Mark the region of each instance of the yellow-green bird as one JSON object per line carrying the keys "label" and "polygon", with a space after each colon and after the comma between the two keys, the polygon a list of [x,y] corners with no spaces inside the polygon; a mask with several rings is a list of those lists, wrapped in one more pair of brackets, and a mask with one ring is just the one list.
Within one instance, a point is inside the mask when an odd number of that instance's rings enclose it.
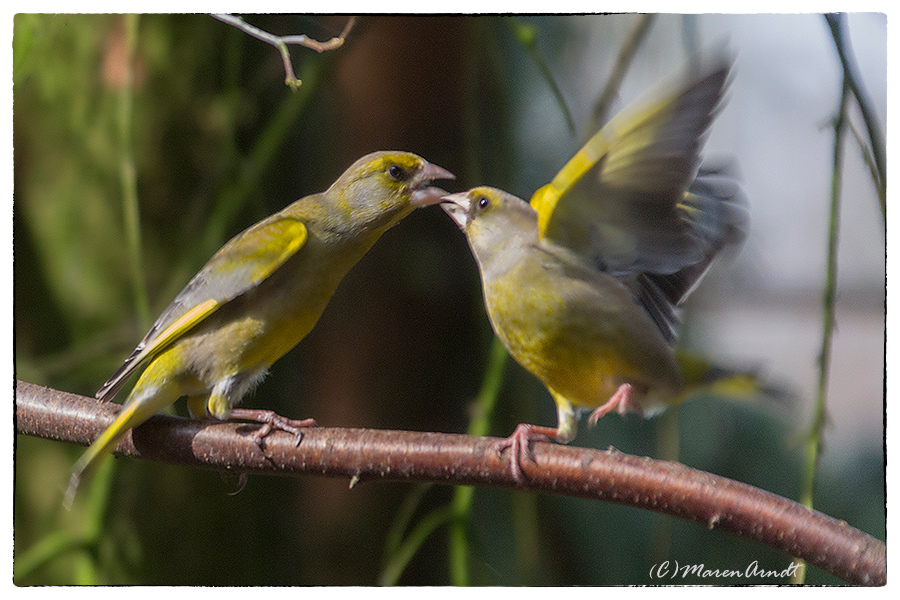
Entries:
{"label": "yellow-green bird", "polygon": [[701,148],[726,86],[731,62],[719,60],[691,73],[686,85],[625,109],[592,137],[549,183],[538,190],[529,203],[499,189],[480,187],[445,197],[442,206],[463,230],[479,266],[487,312],[495,332],[513,357],[547,386],[558,408],[558,428],[521,424],[498,448],[510,450],[512,475],[519,481],[530,440],[555,440],[566,443],[575,437],[579,412],[592,410],[591,423],[612,410],[650,415],[683,400],[684,377],[672,349],[678,322],[677,307],[703,276],[716,254],[724,247],[742,240],[746,215],[736,185],[719,171],[699,168]]}
{"label": "yellow-green bird", "polygon": [[111,399],[136,369],[147,364],[114,423],[108,427],[75,464],[65,499],[70,505],[82,477],[105,455],[111,452],[120,438],[160,409],[186,395],[191,415],[254,420],[265,424],[255,433],[258,442],[275,427],[300,435],[299,427],[315,424],[312,420],[292,421],[269,411],[232,408],[265,376],[267,369],[311,331],[344,276],[386,231],[419,206],[436,204],[446,192],[430,185],[433,179],[453,179],[452,173],[408,152],[376,152],[359,159],[324,192],[307,196],[240,233],[224,245],[190,281],[165,310],[123,365],[95,395],[100,399]]}

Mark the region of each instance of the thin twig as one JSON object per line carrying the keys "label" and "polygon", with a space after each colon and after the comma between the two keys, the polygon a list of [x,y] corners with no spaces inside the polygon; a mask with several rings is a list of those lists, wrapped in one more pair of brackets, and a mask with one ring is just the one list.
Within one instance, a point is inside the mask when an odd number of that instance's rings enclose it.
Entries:
{"label": "thin twig", "polygon": [[432,533],[447,522],[453,519],[452,505],[445,505],[435,509],[419,521],[413,529],[394,552],[390,560],[380,572],[378,584],[384,586],[393,586],[397,584],[406,566],[410,562],[424,542]]}
{"label": "thin twig", "polygon": [[849,41],[844,34],[846,17],[841,13],[825,14],[825,19],[830,29],[843,70],[843,74],[856,100],[868,132],[872,155],[878,176],[876,184],[882,215],[886,216],[886,172],[884,136],[877,122],[875,112],[868,97],[864,91],[856,67]]}
{"label": "thin twig", "polygon": [[622,81],[635,55],[651,26],[655,17],[652,13],[638,15],[616,58],[615,64],[605,86],[595,104],[592,114],[591,123],[587,131],[588,138],[595,133],[606,121],[612,101],[618,93]]}
{"label": "thin twig", "polygon": [[[844,523],[789,500],[751,486],[673,463],[628,455],[612,449],[605,451],[538,442],[533,445],[533,461],[524,461],[525,484],[515,484],[506,457],[489,449],[498,439],[451,434],[316,427],[306,430],[299,446],[294,435],[273,431],[261,449],[249,434],[255,426],[235,422],[211,423],[157,415],[124,437],[116,449],[119,454],[189,466],[256,474],[291,476],[315,474],[354,480],[430,481],[456,485],[486,485],[596,499],[646,509],[696,522],[766,544],[791,555],[799,557],[853,584],[884,585],[886,581],[886,544]],[[120,406],[19,381],[16,387],[16,421],[17,433],[87,445],[112,422]]]}
{"label": "thin twig", "polygon": [[127,14],[123,16],[122,34],[125,57],[124,64],[124,79],[119,95],[119,108],[118,117],[120,149],[120,181],[122,196],[126,244],[132,281],[135,310],[143,327],[149,327],[151,320],[148,295],[142,256],[139,202],[137,188],[137,175],[134,158],[133,120],[135,55],[137,44],[139,16],[135,14]]}
{"label": "thin twig", "polygon": [[299,45],[313,50],[320,53],[337,49],[343,45],[346,38],[356,21],[356,16],[351,16],[340,35],[323,42],[311,38],[304,34],[284,36],[277,36],[260,29],[246,22],[240,17],[228,14],[212,14],[210,15],[220,21],[233,26],[248,34],[277,48],[281,54],[286,75],[285,83],[294,90],[302,86],[302,81],[296,77],[293,67],[288,47],[290,45]]}
{"label": "thin twig", "polygon": [[[480,390],[472,406],[473,411],[467,432],[470,436],[481,437],[488,433],[503,381],[509,354],[498,337],[493,336],[487,366]],[[453,498],[450,504],[454,518],[451,522],[449,537],[450,572],[453,585],[460,587],[469,585],[469,542],[467,532],[467,525],[470,519],[474,497],[474,488],[467,486],[458,486],[454,489]]]}
{"label": "thin twig", "polygon": [[[829,225],[827,235],[827,250],[826,271],[823,295],[823,318],[821,347],[818,359],[818,371],[817,390],[813,418],[806,436],[806,462],[803,475],[803,483],[800,502],[811,509],[814,504],[814,495],[819,459],[821,452],[823,431],[827,421],[827,393],[831,363],[832,346],[835,323],[839,228],[841,189],[843,176],[842,163],[846,124],[846,112],[850,89],[846,75],[843,79],[838,110],[833,122],[834,138],[832,157],[833,162],[830,198]],[[794,583],[804,583],[805,567],[801,566],[794,578]]]}
{"label": "thin twig", "polygon": [[[332,65],[335,55],[331,54],[304,63],[303,69],[305,85],[297,93],[286,95],[280,102],[274,113],[266,122],[260,134],[256,136],[252,146],[243,158],[238,175],[229,185],[224,186],[206,223],[199,246],[201,256],[209,256],[225,242],[227,229],[232,226],[236,213],[243,208],[247,200],[258,188],[260,182],[299,118],[314,96],[317,84]],[[183,270],[195,271],[198,265],[192,264]]]}
{"label": "thin twig", "polygon": [[514,17],[507,17],[502,20],[508,27],[516,39],[527,51],[538,67],[542,75],[548,84],[560,107],[570,132],[574,134],[576,129],[573,118],[560,88],[554,79],[553,74],[537,47],[537,30],[533,25],[527,24]]}

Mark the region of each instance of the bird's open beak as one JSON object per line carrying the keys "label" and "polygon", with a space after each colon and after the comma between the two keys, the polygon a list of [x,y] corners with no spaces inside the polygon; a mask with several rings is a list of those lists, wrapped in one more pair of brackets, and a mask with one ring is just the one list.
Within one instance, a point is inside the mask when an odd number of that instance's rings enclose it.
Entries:
{"label": "bird's open beak", "polygon": [[440,203],[447,192],[437,187],[430,186],[431,181],[437,179],[455,179],[455,176],[450,172],[436,165],[430,163],[426,163],[416,176],[417,181],[410,201],[413,206],[427,206]]}
{"label": "bird's open beak", "polygon": [[446,195],[441,198],[441,207],[457,224],[461,229],[465,229],[468,222],[468,218],[471,202],[467,192],[463,192],[450,195]]}

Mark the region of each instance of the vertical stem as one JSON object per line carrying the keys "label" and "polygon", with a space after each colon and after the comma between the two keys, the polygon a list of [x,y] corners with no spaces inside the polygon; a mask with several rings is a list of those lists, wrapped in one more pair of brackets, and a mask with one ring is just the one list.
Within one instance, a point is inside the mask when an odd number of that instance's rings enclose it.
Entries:
{"label": "vertical stem", "polygon": [[256,189],[274,158],[316,91],[317,85],[333,62],[334,53],[310,59],[305,62],[302,69],[303,79],[306,83],[295,93],[287,94],[254,142],[254,146],[242,162],[242,169],[232,185],[224,189],[217,200],[215,207],[209,218],[201,240],[202,256],[209,256],[225,241],[227,231],[232,219],[242,207],[244,202]]}
{"label": "vertical stem", "polygon": [[627,37],[617,55],[615,63],[605,86],[594,105],[590,125],[587,131],[587,137],[592,136],[606,122],[611,104],[618,93],[622,81],[630,66],[635,55],[651,26],[655,17],[652,13],[637,15],[637,16]]}
{"label": "vertical stem", "polygon": [[126,243],[131,271],[135,309],[142,326],[147,328],[150,323],[150,315],[147,289],[143,271],[141,245],[140,221],[133,148],[132,122],[134,83],[133,61],[137,40],[139,15],[127,14],[124,17],[124,31],[125,47],[127,54],[125,62],[125,79],[119,95],[119,131],[121,147],[120,171]]}
{"label": "vertical stem", "polygon": [[536,40],[537,32],[536,27],[524,23],[514,17],[507,17],[502,20],[508,27],[515,38],[531,56],[554,96],[560,108],[569,130],[573,135],[576,130],[573,118],[560,89],[553,76],[552,72],[538,50]]}
{"label": "vertical stem", "polygon": [[875,112],[867,96],[864,92],[858,75],[849,41],[844,34],[846,17],[841,13],[825,14],[825,19],[830,29],[842,67],[845,84],[850,88],[857,102],[862,117],[869,135],[872,157],[878,177],[876,184],[883,217],[886,213],[886,168],[884,136],[876,121]]}
{"label": "vertical stem", "polygon": [[[841,158],[843,154],[844,132],[846,124],[846,105],[850,90],[848,78],[844,76],[843,80],[840,104],[834,123],[833,172],[832,176],[826,275],[823,298],[823,333],[820,353],[816,400],[812,422],[806,440],[806,459],[803,485],[800,502],[812,509],[817,471],[817,465],[821,450],[821,437],[827,416],[826,404],[833,334],[835,321],[835,303],[837,272],[837,256],[840,197],[842,178]],[[791,583],[802,584],[805,580],[806,562],[802,562],[801,566]]]}
{"label": "vertical stem", "polygon": [[[468,542],[466,534],[466,526],[469,521],[475,488],[471,486],[456,486],[451,504],[453,517],[449,533],[449,554],[451,583],[457,586],[469,586],[468,557]],[[471,436],[484,436],[488,433],[494,408],[502,385],[508,353],[498,338],[494,337],[492,343],[487,367],[481,388],[474,404],[474,413],[467,432]]]}
{"label": "vertical stem", "polygon": [[[134,62],[138,36],[139,14],[125,14],[123,18],[125,59],[124,80],[119,95],[120,176],[126,244],[132,280],[134,309],[142,329],[149,328],[151,321],[148,293],[143,266],[139,206],[134,158],[133,136]],[[95,585],[99,584],[96,548],[103,534],[103,526],[110,500],[110,492],[116,468],[114,461],[106,460],[97,470],[88,485],[86,504],[88,515],[84,522],[86,545],[90,550],[76,571],[75,580],[79,585]]]}

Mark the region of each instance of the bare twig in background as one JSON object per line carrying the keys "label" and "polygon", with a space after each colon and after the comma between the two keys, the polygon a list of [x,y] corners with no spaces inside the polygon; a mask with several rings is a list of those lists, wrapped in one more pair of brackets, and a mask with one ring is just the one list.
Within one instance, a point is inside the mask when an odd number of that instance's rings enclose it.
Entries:
{"label": "bare twig in background", "polygon": [[[116,449],[121,454],[188,466],[260,474],[291,476],[303,473],[347,478],[354,482],[369,480],[427,481],[460,485],[490,485],[603,500],[656,511],[758,541],[799,557],[853,584],[884,585],[886,581],[886,544],[842,522],[786,499],[751,486],[673,463],[606,451],[535,442],[532,461],[523,465],[527,483],[516,486],[505,459],[489,449],[495,438],[431,433],[310,427],[298,447],[294,436],[276,432],[267,437],[262,451],[248,433],[253,426],[240,423],[208,423],[158,415],[127,435]],[[18,433],[86,445],[111,423],[120,406],[19,381],[16,387],[16,421]]]}
{"label": "bare twig in background", "polygon": [[324,42],[313,39],[304,34],[285,36],[277,36],[262,30],[247,23],[240,17],[228,14],[212,14],[211,16],[225,23],[233,26],[248,34],[277,48],[281,54],[284,65],[286,76],[285,83],[295,90],[302,85],[302,81],[297,78],[294,72],[288,48],[289,45],[300,45],[320,53],[340,48],[357,20],[355,16],[351,16],[340,35]]}
{"label": "bare twig in background", "polygon": [[[833,166],[832,173],[829,224],[827,235],[827,259],[823,298],[823,322],[821,348],[818,359],[818,375],[816,396],[812,421],[806,436],[806,462],[800,501],[806,506],[813,508],[818,462],[821,454],[823,432],[828,419],[827,394],[831,364],[832,346],[835,327],[837,274],[838,263],[837,256],[841,191],[843,176],[842,161],[847,117],[846,112],[849,95],[848,78],[844,76],[838,110],[833,122],[834,138],[832,157]],[[802,584],[805,580],[805,567],[801,567],[793,578],[793,583]]]}
{"label": "bare twig in background", "polygon": [[858,74],[849,41],[844,33],[846,16],[840,13],[825,15],[825,19],[830,29],[843,70],[843,75],[858,105],[868,133],[871,153],[877,177],[876,185],[883,217],[886,213],[886,178],[885,145],[884,136],[877,122],[875,112],[868,97],[864,92],[860,78]]}
{"label": "bare twig in background", "polygon": [[542,76],[548,84],[562,112],[570,132],[574,134],[576,129],[573,118],[559,86],[555,80],[552,72],[537,47],[537,28],[533,25],[526,23],[515,17],[507,17],[503,20],[515,38],[529,54],[539,69]]}
{"label": "bare twig in background", "polygon": [[631,29],[616,58],[615,64],[604,88],[594,105],[591,118],[591,123],[587,130],[587,137],[592,136],[607,120],[611,104],[619,89],[622,81],[636,53],[654,21],[655,14],[650,13],[637,15]]}
{"label": "bare twig in background", "polygon": [[137,171],[134,158],[133,121],[134,86],[134,63],[138,34],[139,15],[127,14],[122,16],[122,26],[123,80],[119,90],[119,135],[121,144],[120,153],[120,175],[126,248],[132,280],[135,311],[142,326],[148,326],[152,322],[149,306],[149,301],[141,248],[140,210],[137,183]]}

